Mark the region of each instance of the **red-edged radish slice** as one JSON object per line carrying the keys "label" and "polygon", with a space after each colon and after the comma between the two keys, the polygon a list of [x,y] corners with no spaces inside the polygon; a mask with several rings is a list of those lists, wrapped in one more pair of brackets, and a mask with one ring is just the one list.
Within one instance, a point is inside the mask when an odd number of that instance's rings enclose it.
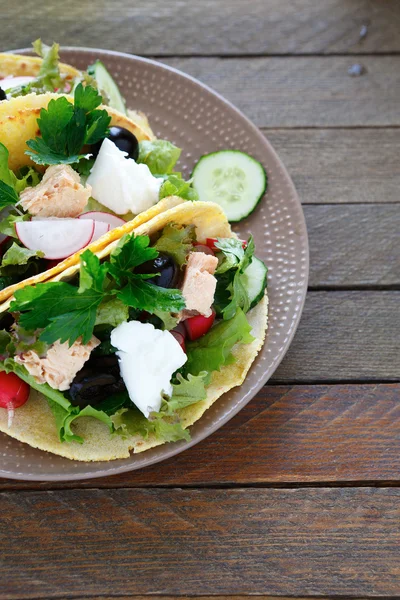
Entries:
{"label": "red-edged radish slice", "polygon": [[73,254],[88,245],[91,241],[93,236],[95,225],[94,220],[65,219],[48,219],[17,222],[15,225],[17,236],[24,246],[32,250],[41,251],[44,253],[44,258],[51,260],[65,258]]}
{"label": "red-edged radish slice", "polygon": [[94,229],[92,238],[90,241],[90,243],[94,242],[110,230],[110,225],[107,223],[99,221],[94,221]]}
{"label": "red-edged radish slice", "polygon": [[92,219],[95,221],[107,223],[110,225],[110,229],[113,229],[122,225],[126,223],[123,219],[119,217],[107,212],[97,211],[92,211],[83,214],[78,217],[80,219]]}
{"label": "red-edged radish slice", "polygon": [[28,400],[30,389],[29,385],[12,372],[8,373],[2,371],[0,374],[0,408],[15,409],[23,405]]}
{"label": "red-edged radish slice", "polygon": [[29,83],[33,80],[34,80],[34,77],[28,76],[20,76],[16,77],[8,77],[0,80],[0,87],[5,91],[9,89],[11,89],[15,87],[25,85]]}

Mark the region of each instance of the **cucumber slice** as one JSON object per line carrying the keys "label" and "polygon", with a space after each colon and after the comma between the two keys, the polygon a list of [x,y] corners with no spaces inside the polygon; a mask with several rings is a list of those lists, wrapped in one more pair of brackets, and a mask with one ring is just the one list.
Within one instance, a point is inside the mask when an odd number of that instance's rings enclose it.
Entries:
{"label": "cucumber slice", "polygon": [[93,65],[89,66],[87,70],[88,74],[95,78],[100,91],[100,92],[104,92],[108,100],[108,105],[124,114],[127,114],[125,103],[117,85],[103,63],[98,59]]}
{"label": "cucumber slice", "polygon": [[267,268],[261,260],[253,256],[251,264],[247,268],[242,275],[242,280],[250,300],[250,309],[257,305],[264,295],[265,289],[267,286]]}
{"label": "cucumber slice", "polygon": [[194,187],[198,192],[200,201],[212,201],[218,204],[224,209],[229,221],[234,222],[240,221],[252,213],[266,191],[267,185],[267,175],[262,165],[248,154],[235,150],[225,150],[207,154],[200,158],[192,173]]}

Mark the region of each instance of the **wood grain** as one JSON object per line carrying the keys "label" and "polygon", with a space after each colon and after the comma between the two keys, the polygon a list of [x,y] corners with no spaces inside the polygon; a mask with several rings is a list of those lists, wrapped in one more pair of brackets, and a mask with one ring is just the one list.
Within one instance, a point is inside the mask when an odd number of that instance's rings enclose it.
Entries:
{"label": "wood grain", "polygon": [[272,378],[275,382],[312,382],[335,381],[398,381],[400,374],[400,352],[399,348],[400,330],[400,292],[355,291],[337,292],[313,292],[308,294],[299,328],[288,353]]}
{"label": "wood grain", "polygon": [[[62,11],[52,0],[43,0],[40,12],[34,0],[25,0],[23,4],[12,6],[2,2],[2,49],[29,46],[34,35],[50,41],[53,35],[64,45],[90,46],[148,55],[194,55],[333,53],[375,53],[400,51],[400,16],[396,0],[377,2],[370,0],[325,0],[321,3],[310,0],[293,0],[285,3],[278,0],[252,0],[250,4],[237,0],[205,0],[200,3],[194,0],[161,2],[157,0],[149,0],[141,3],[118,0],[112,2],[88,0],[84,2],[69,0],[68,11]],[[29,27],[15,27],[16,21],[23,19],[29,13]],[[359,35],[362,25],[368,25],[368,35],[361,40]]]}
{"label": "wood grain", "polygon": [[95,595],[114,596],[118,590],[126,595],[155,593],[168,595],[217,594],[324,595],[396,595],[400,585],[398,550],[400,542],[400,490],[396,489],[316,489],[160,490],[68,490],[49,492],[2,493],[1,498],[3,519],[1,523],[2,573],[2,598],[53,598],[67,593],[70,598]]}
{"label": "wood grain", "polygon": [[264,130],[265,135],[275,148],[291,175],[303,204],[354,203],[400,203],[400,170],[398,166],[398,150],[400,146],[400,129],[382,128],[366,128],[364,129],[305,129],[283,130]]}
{"label": "wood grain", "polygon": [[348,73],[349,57],[243,58],[167,58],[161,61],[186,72],[214,88],[232,102],[260,127],[315,127],[400,126],[400,105],[398,101],[398,90],[400,86],[400,56],[388,56],[382,57],[369,55],[360,59],[368,72],[360,77],[350,77]]}
{"label": "wood grain", "polygon": [[310,244],[310,271],[309,286],[316,288],[333,287],[339,289],[340,287],[385,286],[400,287],[400,205],[310,205],[304,207]]}
{"label": "wood grain", "polygon": [[223,428],[196,446],[171,459],[148,468],[114,477],[66,483],[47,482],[22,482],[0,479],[0,491],[13,490],[51,490],[63,488],[102,488],[162,486],[214,486],[223,485],[248,486],[314,483],[344,484],[366,481],[372,484],[400,481],[400,445],[398,434],[400,425],[399,384],[364,385],[350,384],[308,386],[267,386],[237,415]]}

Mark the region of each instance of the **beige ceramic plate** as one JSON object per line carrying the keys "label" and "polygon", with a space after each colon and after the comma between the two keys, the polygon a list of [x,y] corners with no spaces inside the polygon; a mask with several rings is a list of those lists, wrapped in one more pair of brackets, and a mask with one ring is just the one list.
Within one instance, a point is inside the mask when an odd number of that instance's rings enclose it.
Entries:
{"label": "beige ceramic plate", "polygon": [[306,293],[308,277],[308,245],[306,227],[300,202],[291,180],[282,163],[271,146],[252,123],[232,105],[210,89],[189,76],[156,62],[125,54],[90,49],[68,48],[62,52],[62,61],[83,69],[97,58],[102,60],[116,79],[127,101],[127,106],[145,112],[157,137],[167,138],[183,149],[179,167],[186,175],[190,174],[195,162],[202,154],[225,148],[235,148],[247,152],[259,160],[265,166],[269,179],[268,193],[254,213],[235,228],[241,237],[254,236],[258,255],[264,260],[269,270],[269,326],[265,345],[252,367],[244,384],[221,397],[191,430],[192,441],[164,445],[130,458],[106,463],[87,463],[75,462],[34,449],[0,433],[1,476],[27,480],[71,480],[111,475],[144,467],[166,459],[197,443],[218,429],[243,408],[271,376],[287,351],[298,324]]}

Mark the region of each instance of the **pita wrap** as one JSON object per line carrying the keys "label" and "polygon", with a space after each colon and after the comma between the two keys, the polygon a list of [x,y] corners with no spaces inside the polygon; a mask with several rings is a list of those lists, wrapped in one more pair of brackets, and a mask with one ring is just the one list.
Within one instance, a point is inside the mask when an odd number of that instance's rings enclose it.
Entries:
{"label": "pita wrap", "polygon": [[[0,408],[0,430],[17,439],[37,448],[71,459],[81,461],[105,461],[130,457],[130,451],[138,453],[164,443],[151,435],[145,440],[139,435],[124,438],[115,434],[110,434],[108,428],[97,420],[88,417],[79,419],[74,427],[74,432],[86,439],[82,445],[75,442],[61,443],[58,438],[54,418],[45,398],[32,390],[28,403],[16,410],[11,428],[8,427],[7,411]],[[204,412],[226,392],[242,383],[263,344],[267,327],[268,300],[266,294],[258,305],[246,314],[252,328],[253,342],[249,344],[238,344],[232,349],[237,362],[224,367],[218,372],[213,372],[211,381],[207,388],[207,395],[206,399],[179,411],[183,426],[188,427],[200,419]],[[133,232],[137,235],[153,235],[160,231],[170,222],[184,225],[195,224],[197,239],[203,241],[210,237],[235,237],[221,208],[216,204],[205,202],[186,202],[157,215],[139,226],[127,222],[124,233]],[[52,280],[70,279],[80,267],[75,264]],[[108,256],[119,241],[115,240],[97,253],[100,258]],[[0,313],[8,308],[7,303],[0,307]]]}

